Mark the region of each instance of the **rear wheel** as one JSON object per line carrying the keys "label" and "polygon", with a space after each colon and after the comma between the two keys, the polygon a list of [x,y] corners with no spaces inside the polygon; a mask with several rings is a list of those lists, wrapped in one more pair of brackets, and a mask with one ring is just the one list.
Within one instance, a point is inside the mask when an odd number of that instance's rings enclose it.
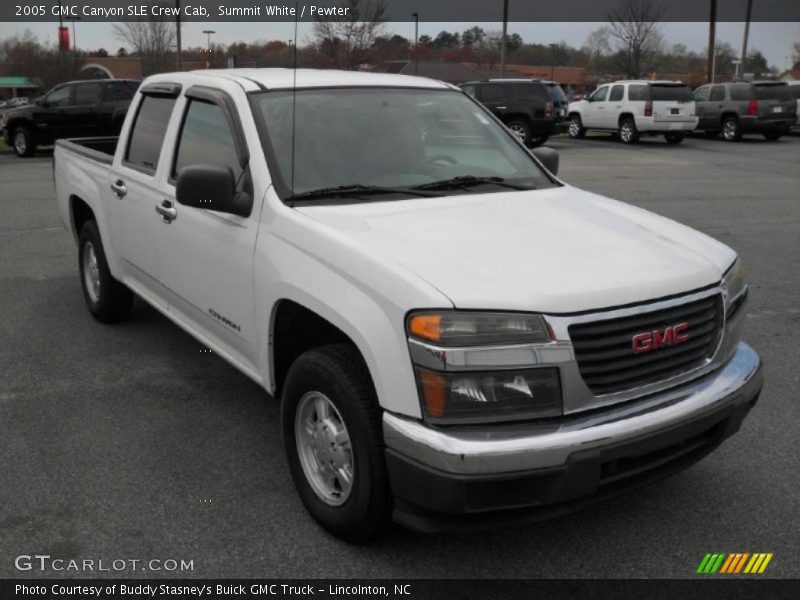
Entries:
{"label": "rear wheel", "polygon": [[130,289],[113,277],[108,266],[98,228],[95,220],[89,220],[82,227],[79,238],[79,269],[84,298],[90,313],[99,321],[107,323],[116,322],[125,319],[129,316],[133,300],[133,294]]}
{"label": "rear wheel", "polygon": [[527,146],[531,144],[531,131],[529,126],[525,121],[519,120],[513,120],[508,123],[507,127],[521,142]]}
{"label": "rear wheel", "polygon": [[13,131],[12,140],[13,149],[18,157],[30,157],[35,153],[36,146],[33,134],[29,128],[23,126],[19,126]]}
{"label": "rear wheel", "polygon": [[301,500],[312,517],[331,533],[350,542],[363,541],[381,532],[389,525],[392,505],[384,454],[380,410],[370,376],[362,358],[355,348],[345,344],[332,344],[303,353],[289,368],[282,395],[281,415],[284,444],[291,475]]}
{"label": "rear wheel", "polygon": [[685,134],[681,133],[671,132],[665,134],[665,139],[668,144],[677,144],[682,142],[685,138]]}
{"label": "rear wheel", "polygon": [[766,139],[770,141],[776,141],[780,139],[782,135],[780,132],[766,132],[763,134]]}
{"label": "rear wheel", "polygon": [[733,142],[741,140],[742,136],[741,126],[737,118],[733,116],[729,116],[724,119],[722,125],[722,133],[723,137],[726,141]]}
{"label": "rear wheel", "polygon": [[628,144],[634,144],[638,142],[639,138],[639,133],[636,127],[635,122],[631,117],[625,117],[620,121],[618,133],[619,140],[623,143]]}
{"label": "rear wheel", "polygon": [[577,115],[571,115],[568,129],[568,133],[571,138],[575,139],[584,138],[586,131],[582,124],[581,116]]}

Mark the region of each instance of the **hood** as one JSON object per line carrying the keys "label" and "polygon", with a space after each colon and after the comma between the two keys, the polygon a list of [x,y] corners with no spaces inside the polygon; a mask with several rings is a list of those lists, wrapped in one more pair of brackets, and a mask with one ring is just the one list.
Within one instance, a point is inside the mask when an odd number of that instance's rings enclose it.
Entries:
{"label": "hood", "polygon": [[446,295],[457,308],[532,311],[550,313],[572,313],[640,302],[691,291],[717,282],[736,256],[730,248],[697,231],[647,211],[568,186],[544,190],[414,199],[400,201],[300,207],[298,211],[352,238],[367,252],[408,269]]}

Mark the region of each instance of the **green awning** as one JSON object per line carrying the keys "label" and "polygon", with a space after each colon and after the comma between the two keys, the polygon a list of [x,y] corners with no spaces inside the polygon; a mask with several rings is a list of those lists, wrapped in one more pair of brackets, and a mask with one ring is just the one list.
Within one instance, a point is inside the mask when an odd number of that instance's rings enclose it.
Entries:
{"label": "green awning", "polygon": [[39,87],[31,78],[18,76],[0,76],[0,88],[37,88]]}

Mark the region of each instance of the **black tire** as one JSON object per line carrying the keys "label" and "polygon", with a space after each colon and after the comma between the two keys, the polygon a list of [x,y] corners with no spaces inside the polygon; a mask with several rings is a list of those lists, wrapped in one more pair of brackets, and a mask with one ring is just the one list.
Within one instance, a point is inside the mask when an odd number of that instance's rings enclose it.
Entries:
{"label": "black tire", "polygon": [[[124,320],[129,317],[133,300],[133,292],[126,286],[114,278],[110,272],[97,225],[94,220],[89,220],[82,226],[79,238],[79,272],[82,289],[87,308],[94,318],[105,323],[111,323]],[[91,281],[94,276],[97,282],[96,290],[92,285]],[[95,269],[92,268],[92,256],[93,252]]]}
{"label": "black tire", "polygon": [[545,134],[540,135],[532,135],[530,140],[529,147],[537,147],[543,145],[549,139],[549,135]]}
{"label": "black tire", "polygon": [[638,142],[640,135],[636,127],[634,119],[630,117],[625,117],[619,122],[618,135],[619,141],[625,144],[634,144]]}
{"label": "black tire", "polygon": [[514,119],[507,122],[506,126],[521,142],[527,146],[530,146],[532,137],[531,129],[528,123],[521,119]]}
{"label": "black tire", "polygon": [[21,158],[33,156],[36,149],[35,139],[32,131],[27,126],[18,126],[13,131],[11,137],[11,144],[16,155]]}
{"label": "black tire", "polygon": [[[392,500],[385,461],[380,409],[370,376],[362,358],[355,348],[346,344],[332,344],[308,351],[297,358],[290,368],[283,387],[281,405],[281,416],[284,445],[292,478],[303,504],[314,519],[323,527],[336,536],[353,543],[366,541],[385,530],[391,522]],[[336,408],[335,418],[340,418],[348,435],[351,457],[352,487],[340,505],[332,505],[316,491],[304,470],[296,434],[296,421],[301,405],[320,393]],[[323,438],[320,446],[327,448],[327,438]],[[317,450],[312,453],[319,460]]]}
{"label": "black tire", "polygon": [[738,118],[734,116],[726,116],[722,122],[722,136],[724,140],[731,142],[736,142],[741,140],[742,136],[742,130]]}
{"label": "black tire", "polygon": [[584,137],[586,133],[586,129],[583,127],[582,122],[580,115],[575,114],[570,116],[570,122],[568,128],[568,134],[571,138],[575,139],[579,139]]}
{"label": "black tire", "polygon": [[777,141],[781,138],[782,134],[781,132],[766,132],[763,134],[766,140],[771,141]]}
{"label": "black tire", "polygon": [[672,132],[664,134],[665,139],[668,144],[678,144],[682,142],[685,138],[685,134],[681,133]]}

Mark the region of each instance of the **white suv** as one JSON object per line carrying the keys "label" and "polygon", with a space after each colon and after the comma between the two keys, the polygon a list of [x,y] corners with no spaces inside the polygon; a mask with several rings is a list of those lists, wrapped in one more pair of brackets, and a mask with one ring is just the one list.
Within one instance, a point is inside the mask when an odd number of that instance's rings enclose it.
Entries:
{"label": "white suv", "polygon": [[688,132],[694,130],[697,124],[696,112],[691,90],[687,85],[676,81],[658,81],[639,80],[635,81],[620,81],[602,85],[585,100],[569,103],[569,135],[573,138],[582,138],[587,130],[613,131],[618,133],[619,140],[628,144],[636,143],[641,133],[647,133],[651,135],[664,134],[666,141],[673,144],[680,143]]}

